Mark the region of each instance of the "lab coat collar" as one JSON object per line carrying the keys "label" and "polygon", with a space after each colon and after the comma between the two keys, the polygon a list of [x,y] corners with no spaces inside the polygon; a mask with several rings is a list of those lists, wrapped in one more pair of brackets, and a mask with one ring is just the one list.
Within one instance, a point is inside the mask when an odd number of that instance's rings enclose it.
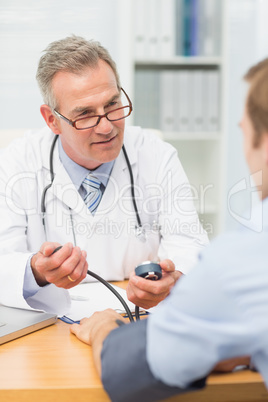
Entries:
{"label": "lab coat collar", "polygon": [[[137,127],[129,127],[125,129],[124,139],[124,143],[128,156],[131,166],[133,166],[137,161],[137,154],[135,148],[135,137],[130,134],[131,131],[136,131]],[[45,152],[46,157],[44,158],[43,163],[44,168],[50,170],[49,156],[50,156],[51,145],[55,135],[50,129],[46,136],[46,143],[44,144]],[[57,141],[55,146],[53,158],[54,170],[56,175],[57,169],[62,165],[59,158],[59,154],[58,141]],[[123,155],[123,151],[121,150],[119,155],[116,161],[120,159],[120,165],[123,170],[127,168],[127,164]]]}
{"label": "lab coat collar", "polygon": [[261,201],[257,201],[251,208],[250,210],[246,211],[247,215],[246,217],[241,216],[237,216],[237,220],[239,224],[238,226],[239,230],[244,231],[253,231],[259,233],[261,233],[264,229],[264,231],[268,231],[268,198],[265,198],[265,199]]}
{"label": "lab coat collar", "polygon": [[[87,209],[85,204],[71,180],[70,177],[59,159],[58,141],[55,146],[53,157],[54,177],[53,183],[47,194],[48,199],[50,194],[56,197],[75,212],[87,216],[87,219],[98,219],[114,209],[117,204],[121,189],[125,186],[130,186],[130,177],[123,151],[121,150],[116,160],[109,180],[98,209],[93,218]],[[133,172],[134,182],[137,174],[135,169],[133,168],[137,160],[133,139],[126,136],[125,139],[125,146]],[[48,148],[47,152],[48,156],[44,161],[44,168],[50,171],[49,160],[50,149],[53,139],[53,132],[48,142]]]}
{"label": "lab coat collar", "polygon": [[260,212],[262,215],[263,228],[264,228],[266,232],[268,229],[268,197],[263,200],[263,201],[259,203],[258,207],[257,207]]}
{"label": "lab coat collar", "polygon": [[[54,179],[51,187],[48,189],[46,199],[47,197],[47,202],[53,197],[55,197],[62,201],[65,205],[73,210],[87,212],[85,205],[81,197],[75,187],[71,179],[63,165],[60,160],[59,156],[58,141],[57,141],[54,148],[53,157],[53,161]],[[44,158],[43,163],[43,168],[49,172],[50,170],[50,158],[51,146],[55,135],[51,132],[49,133],[52,134],[47,136],[46,150],[43,152],[48,156]],[[49,184],[50,179],[50,174],[45,175],[49,180],[45,185]]]}

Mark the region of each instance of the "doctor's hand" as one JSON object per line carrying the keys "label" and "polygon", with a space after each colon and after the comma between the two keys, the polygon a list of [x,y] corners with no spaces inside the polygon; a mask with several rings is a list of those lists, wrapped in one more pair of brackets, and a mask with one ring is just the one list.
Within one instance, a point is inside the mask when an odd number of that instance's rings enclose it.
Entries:
{"label": "doctor's hand", "polygon": [[127,288],[127,296],[130,301],[136,305],[143,308],[147,309],[155,306],[161,301],[165,299],[176,282],[183,274],[179,271],[175,271],[175,267],[174,263],[170,260],[167,259],[160,262],[160,264],[162,271],[162,279],[155,281],[145,279],[136,275],[134,271],[130,274],[129,282]]}
{"label": "doctor's hand", "polygon": [[39,251],[31,258],[31,266],[33,274],[38,285],[42,287],[50,283],[52,283],[59,287],[67,289],[74,287],[86,277],[88,266],[86,259],[86,252],[81,250],[79,247],[74,247],[71,243],[67,243],[55,252],[55,251],[61,244],[54,242],[44,242]]}

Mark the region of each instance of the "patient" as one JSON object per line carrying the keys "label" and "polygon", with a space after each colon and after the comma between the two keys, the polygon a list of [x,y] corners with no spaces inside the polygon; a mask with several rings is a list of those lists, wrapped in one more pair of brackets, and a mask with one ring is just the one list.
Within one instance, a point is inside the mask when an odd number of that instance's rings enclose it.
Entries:
{"label": "patient", "polygon": [[[177,394],[201,388],[205,385],[206,378],[213,369],[222,370],[231,370],[236,364],[248,364],[250,355],[251,363],[261,372],[267,387],[268,383],[268,271],[267,267],[268,257],[268,58],[249,69],[245,77],[249,86],[242,119],[240,125],[243,132],[244,152],[251,174],[258,172],[262,175],[262,182],[256,184],[261,200],[253,215],[262,217],[263,230],[256,232],[253,227],[221,236],[205,248],[195,269],[177,282],[171,293],[146,320],[125,325],[125,320],[112,310],[96,313],[90,318],[83,319],[80,324],[71,325],[71,330],[80,340],[92,346],[95,363],[102,380],[104,387],[113,401],[155,401]],[[141,284],[145,279],[136,276],[135,281]]]}

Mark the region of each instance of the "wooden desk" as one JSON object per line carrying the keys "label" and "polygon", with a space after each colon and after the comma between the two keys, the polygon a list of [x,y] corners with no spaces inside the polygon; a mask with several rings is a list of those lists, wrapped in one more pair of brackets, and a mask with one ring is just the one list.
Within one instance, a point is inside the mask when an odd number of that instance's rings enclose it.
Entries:
{"label": "wooden desk", "polygon": [[[56,324],[0,346],[0,402],[42,402],[46,401],[53,402],[83,402],[87,401],[98,402],[107,402],[109,399],[103,388],[94,366],[90,347],[81,342],[69,332],[69,325],[58,320]],[[268,401],[268,394],[258,373],[245,371],[229,374],[211,375],[208,380],[208,384],[205,390],[187,394],[171,398],[170,401],[189,402],[233,402],[237,401],[244,402],[253,402]]]}

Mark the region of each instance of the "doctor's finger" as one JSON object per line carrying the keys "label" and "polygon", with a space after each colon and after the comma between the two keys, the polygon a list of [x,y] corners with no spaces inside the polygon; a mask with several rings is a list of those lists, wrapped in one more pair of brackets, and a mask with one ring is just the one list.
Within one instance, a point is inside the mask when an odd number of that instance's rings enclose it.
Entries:
{"label": "doctor's finger", "polygon": [[152,307],[156,305],[161,301],[166,298],[170,291],[170,283],[165,280],[161,285],[156,287],[156,283],[160,281],[151,281],[147,279],[141,278],[138,277],[138,286],[135,285],[135,278],[131,278],[127,287],[127,297],[131,302],[144,308],[148,308]]}
{"label": "doctor's finger", "polygon": [[[45,242],[41,245],[40,250],[40,252],[46,257],[48,257],[54,253],[58,248],[62,246],[60,243],[56,242]],[[70,242],[69,244],[71,244]]]}
{"label": "doctor's finger", "polygon": [[[63,278],[68,276],[72,272],[74,268],[77,264],[80,258],[81,254],[81,250],[77,247],[75,249],[70,249],[67,244],[60,249],[60,250],[53,254],[49,257],[44,257],[43,263],[47,264],[45,272],[46,278],[50,283],[54,283],[55,285],[60,286],[59,284]],[[70,260],[72,255],[77,256],[78,253],[80,257],[76,257],[77,261],[71,265]]]}
{"label": "doctor's finger", "polygon": [[160,266],[163,271],[167,272],[171,272],[175,271],[175,265],[170,259],[166,259],[161,261],[160,262]]}
{"label": "doctor's finger", "polygon": [[[49,257],[46,256],[40,251],[34,256],[36,258],[32,258],[32,267],[36,269],[39,273],[45,276],[47,281],[50,282],[49,277],[47,277],[47,273],[48,275],[50,271],[53,271],[60,266],[65,259],[68,258],[71,252],[70,248],[71,242],[70,245],[66,245],[64,246],[58,251],[54,254],[47,256]],[[50,243],[53,244],[53,245],[51,249],[55,250],[55,244],[57,243]],[[45,247],[47,247],[49,243],[47,243]],[[40,249],[41,251],[42,249],[42,245]]]}
{"label": "doctor's finger", "polygon": [[133,286],[134,290],[136,287],[136,291],[141,290],[152,294],[159,295],[166,292],[174,285],[175,281],[174,277],[173,272],[171,273],[166,273],[160,280],[154,281],[150,280],[137,276],[131,276],[129,280],[129,285]]}
{"label": "doctor's finger", "polygon": [[167,297],[169,293],[169,289],[166,289],[163,293],[155,294],[143,291],[139,289],[134,289],[130,287],[130,288],[127,289],[127,295],[129,300],[136,305],[146,309],[156,306],[159,302],[163,300]]}
{"label": "doctor's finger", "polygon": [[174,285],[178,279],[182,276],[183,276],[183,273],[180,271],[173,271],[175,272],[170,272],[166,274],[169,275],[173,278],[174,282]]}
{"label": "doctor's finger", "polygon": [[66,287],[68,289],[79,283],[86,277],[88,268],[88,264],[86,259],[87,255],[85,251],[82,251],[81,256],[81,258],[77,265],[74,268],[72,272],[68,275],[67,274],[67,279],[68,281]]}
{"label": "doctor's finger", "polygon": [[63,277],[71,274],[78,265],[82,259],[83,261],[85,257],[85,256],[80,247],[77,246],[73,248],[72,251],[71,255],[62,263],[61,268],[61,272]]}
{"label": "doctor's finger", "polygon": [[59,269],[54,272],[55,277],[50,278],[56,286],[65,288],[66,289],[70,289],[78,284],[86,277],[88,266],[86,259],[86,251],[81,251],[78,247],[78,250],[74,250],[71,257],[63,263]]}
{"label": "doctor's finger", "polygon": [[65,245],[61,246],[55,246],[59,243],[47,243],[43,248],[42,254],[44,258],[43,262],[49,270],[54,269],[58,267],[72,254],[72,250],[73,248],[72,243],[66,243]]}
{"label": "doctor's finger", "polygon": [[[59,249],[52,253],[49,257],[45,257],[46,267],[47,265],[47,271],[51,271],[52,275],[55,271],[55,269],[59,268],[69,259],[72,254],[73,250],[73,247],[71,243],[67,243],[67,244],[63,246]],[[57,272],[57,277],[59,274],[59,272]]]}

